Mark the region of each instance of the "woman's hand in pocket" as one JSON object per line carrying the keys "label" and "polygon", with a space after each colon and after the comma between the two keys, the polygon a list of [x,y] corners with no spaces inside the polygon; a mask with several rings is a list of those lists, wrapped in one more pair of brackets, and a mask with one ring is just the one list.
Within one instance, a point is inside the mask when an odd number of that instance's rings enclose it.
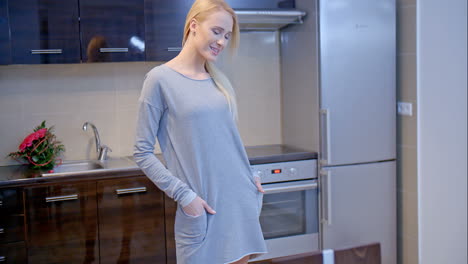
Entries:
{"label": "woman's hand in pocket", "polygon": [[254,176],[254,178],[255,184],[259,192],[263,193],[265,192],[261,184],[261,180],[260,176],[256,176],[258,175]]}
{"label": "woman's hand in pocket", "polygon": [[204,210],[211,214],[215,214],[216,212],[202,199],[198,196],[193,200],[193,201],[183,208],[184,212],[188,215],[195,217],[202,215]]}

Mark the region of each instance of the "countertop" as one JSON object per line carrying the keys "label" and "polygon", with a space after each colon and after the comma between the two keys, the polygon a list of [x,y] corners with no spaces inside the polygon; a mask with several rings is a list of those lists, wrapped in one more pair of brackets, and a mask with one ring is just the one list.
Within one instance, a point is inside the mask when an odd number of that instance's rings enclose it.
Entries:
{"label": "countertop", "polygon": [[[81,181],[89,179],[91,180],[142,175],[144,174],[131,159],[131,157],[125,157],[123,158],[111,158],[100,163],[103,167],[103,169],[70,173],[66,173],[66,175],[44,176],[36,170],[31,170],[26,166],[22,165],[4,166],[0,166],[0,188],[7,187],[14,187],[58,182],[67,181]],[[310,159],[317,159],[318,154],[314,151],[309,151],[279,144],[274,145],[247,146],[246,151],[251,165],[278,162],[283,162]],[[155,155],[164,163],[161,153]]]}

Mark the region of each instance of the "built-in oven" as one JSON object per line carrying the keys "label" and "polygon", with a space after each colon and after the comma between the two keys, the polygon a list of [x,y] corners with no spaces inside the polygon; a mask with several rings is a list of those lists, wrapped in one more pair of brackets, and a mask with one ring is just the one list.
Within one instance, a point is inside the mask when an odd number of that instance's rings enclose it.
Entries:
{"label": "built-in oven", "polygon": [[307,160],[269,163],[265,164],[252,165],[253,172],[261,177],[262,181],[262,185],[265,191],[260,219],[264,237],[267,243],[268,253],[255,259],[254,261],[315,251],[319,250],[319,216],[318,199],[317,164],[315,159]]}

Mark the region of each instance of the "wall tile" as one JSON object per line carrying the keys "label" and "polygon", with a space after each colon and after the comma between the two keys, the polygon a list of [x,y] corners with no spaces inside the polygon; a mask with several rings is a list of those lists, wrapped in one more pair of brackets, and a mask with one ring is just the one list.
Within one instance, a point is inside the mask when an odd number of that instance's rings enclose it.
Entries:
{"label": "wall tile", "polygon": [[412,107],[413,115],[409,116],[397,115],[397,144],[407,147],[417,147],[417,103],[409,101],[412,103]]}
{"label": "wall tile", "polygon": [[14,165],[19,164],[11,159],[7,158],[7,154],[11,152],[16,152],[23,139],[28,135],[33,132],[34,125],[29,128],[29,126],[27,130],[23,118],[12,115],[11,117],[5,116],[6,117],[0,116],[0,133],[2,140],[0,140],[0,150],[2,150],[0,153],[0,164],[10,165]]}
{"label": "wall tile", "polygon": [[397,6],[404,6],[411,5],[415,5],[417,0],[397,0]]}
{"label": "wall tile", "polygon": [[410,192],[417,193],[418,189],[417,184],[417,147],[412,147],[398,146],[398,163],[397,161],[398,170],[397,174],[398,180],[398,184],[397,186],[398,190]]}
{"label": "wall tile", "polygon": [[397,8],[397,53],[416,53],[416,6],[404,6]]}
{"label": "wall tile", "polygon": [[[37,125],[43,120],[47,120],[47,125],[56,125],[56,133],[66,146],[66,152],[64,156],[65,160],[95,159],[96,155],[94,145],[93,133],[82,131],[82,125],[86,120],[95,123],[99,130],[102,142],[112,148],[111,156],[127,156],[132,154],[137,103],[144,77],[148,71],[163,62],[130,62],[124,63],[25,65],[16,65],[0,66],[0,115],[2,140],[0,144],[0,154],[14,151],[22,139]],[[259,32],[255,33],[242,34],[241,46],[237,55],[230,63],[225,62],[223,69],[235,85],[238,98],[240,121],[238,126],[245,145],[272,144],[281,144],[279,63],[279,42],[275,32]],[[13,163],[7,159],[0,159],[0,166]],[[160,152],[159,144],[156,144],[156,152]]]}
{"label": "wall tile", "polygon": [[410,237],[403,236],[400,241],[401,241],[402,250],[401,255],[401,261],[399,261],[399,263],[404,264],[418,264],[418,243],[417,239],[410,238]]}
{"label": "wall tile", "polygon": [[120,149],[119,151],[119,155],[124,156],[128,156],[133,155],[133,148],[135,136],[135,132],[137,113],[137,108],[130,110],[120,110],[117,112],[118,138],[119,145]]}
{"label": "wall tile", "polygon": [[401,206],[402,221],[403,225],[401,229],[402,230],[401,234],[410,237],[417,240],[418,236],[418,202],[417,193],[415,192],[400,191],[401,199],[402,203]]}
{"label": "wall tile", "polygon": [[397,74],[397,91],[398,95],[397,99],[398,101],[415,102],[417,101],[416,92],[417,94],[416,77],[416,54],[402,54],[397,57],[397,65],[398,69]]}
{"label": "wall tile", "polygon": [[245,145],[273,144],[277,144],[281,142],[281,123],[280,84],[279,73],[280,69],[279,50],[279,35],[275,32],[243,32],[241,35],[241,45],[236,56],[230,59],[228,53],[224,53],[218,64],[232,82],[238,98],[239,128],[243,141]]}

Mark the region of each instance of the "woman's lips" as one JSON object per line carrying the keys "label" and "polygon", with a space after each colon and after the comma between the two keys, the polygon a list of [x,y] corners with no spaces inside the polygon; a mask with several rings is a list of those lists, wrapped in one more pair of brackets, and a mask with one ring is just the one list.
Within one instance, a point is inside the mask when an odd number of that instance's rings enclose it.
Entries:
{"label": "woman's lips", "polygon": [[211,50],[212,50],[212,54],[216,56],[219,54],[220,50],[221,49],[215,48],[210,46]]}

